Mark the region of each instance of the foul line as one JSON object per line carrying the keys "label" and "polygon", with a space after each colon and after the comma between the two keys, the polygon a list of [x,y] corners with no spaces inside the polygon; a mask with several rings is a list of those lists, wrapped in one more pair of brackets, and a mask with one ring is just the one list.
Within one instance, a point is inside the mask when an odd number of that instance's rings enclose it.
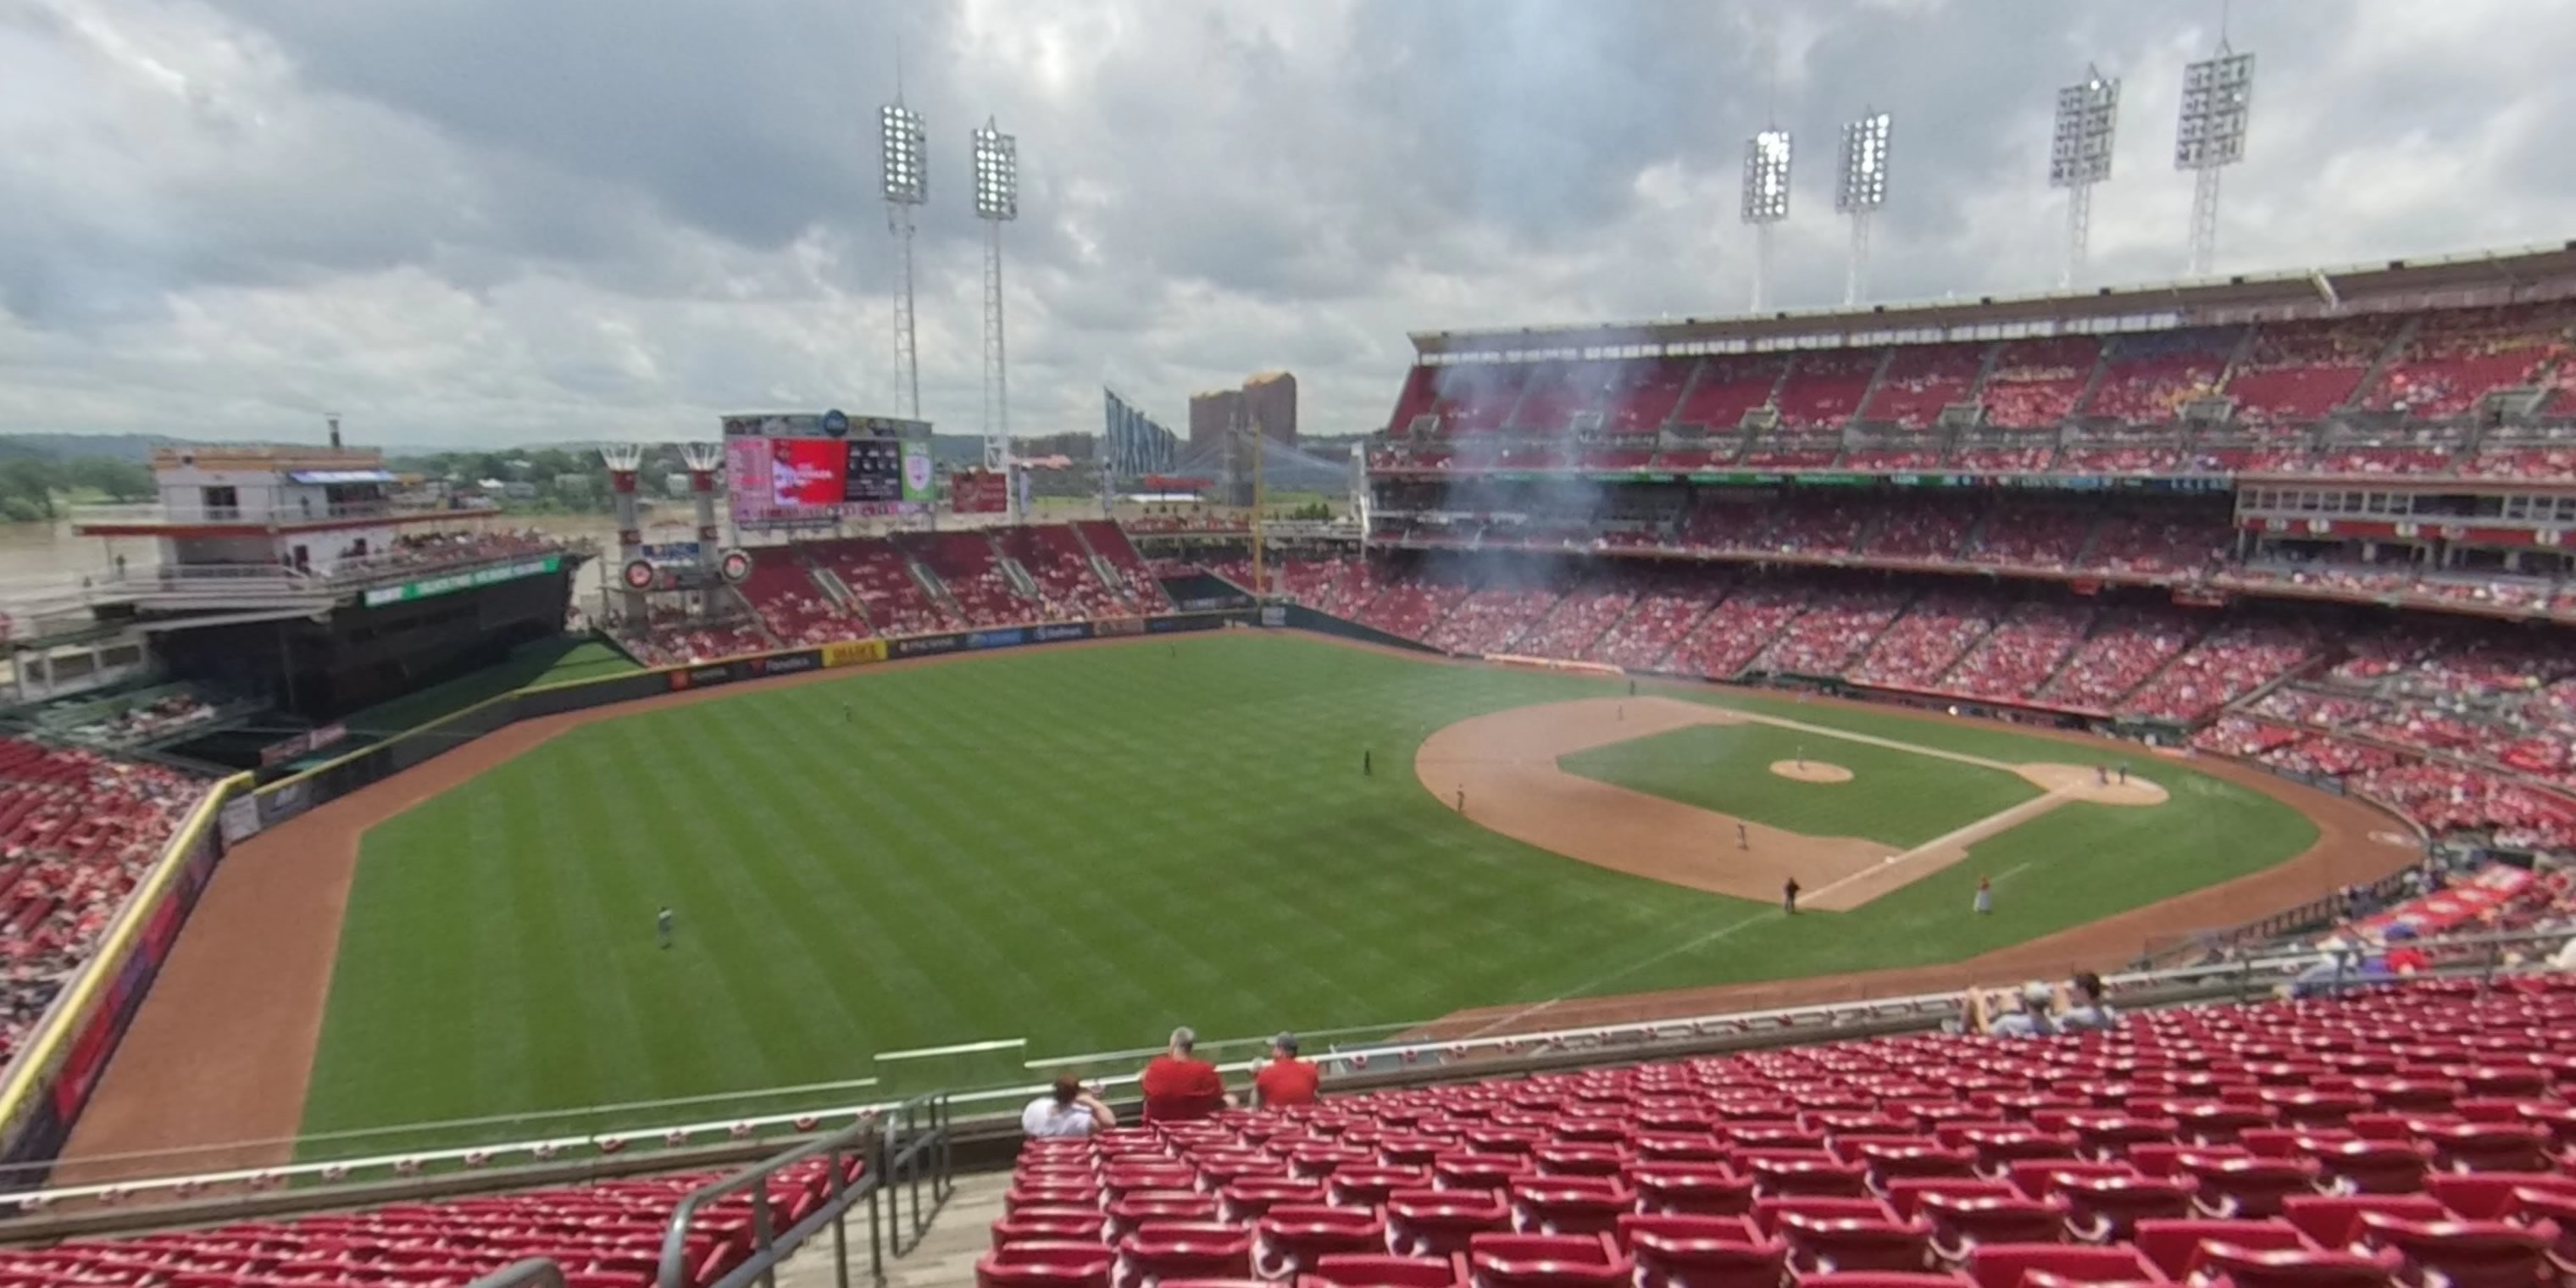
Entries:
{"label": "foul line", "polygon": [[1919,858],[1937,853],[1953,845],[1964,845],[2013,828],[2075,799],[2081,788],[2079,784],[2058,788],[1966,825],[1909,850],[1836,880],[1814,891],[1809,897],[1818,899],[1848,885]]}
{"label": "foul line", "polygon": [[880,1054],[874,1057],[875,1061],[881,1063],[931,1057],[978,1053],[1017,1048],[1025,1049],[1026,1038],[973,1042],[937,1047],[923,1048]]}

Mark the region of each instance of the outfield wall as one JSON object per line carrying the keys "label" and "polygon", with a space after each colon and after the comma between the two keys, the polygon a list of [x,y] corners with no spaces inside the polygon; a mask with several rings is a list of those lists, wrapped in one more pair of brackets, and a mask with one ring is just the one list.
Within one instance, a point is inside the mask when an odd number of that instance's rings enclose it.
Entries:
{"label": "outfield wall", "polygon": [[1255,623],[1254,611],[1237,609],[1032,625],[852,641],[526,688],[506,693],[302,772],[257,787],[249,773],[220,781],[197,805],[118,915],[94,955],[48,1012],[0,1081],[0,1191],[39,1187],[226,851],[302,813],[405,771],[521,720],[757,680],[904,659],[962,654],[1064,642],[1194,632]]}

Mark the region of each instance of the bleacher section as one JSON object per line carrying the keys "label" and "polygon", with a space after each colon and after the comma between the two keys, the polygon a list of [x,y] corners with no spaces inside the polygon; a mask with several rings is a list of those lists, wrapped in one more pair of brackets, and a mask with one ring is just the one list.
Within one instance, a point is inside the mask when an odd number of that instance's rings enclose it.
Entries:
{"label": "bleacher section", "polygon": [[2576,1224],[2576,1114],[2565,1098],[2576,1073],[2561,1037],[2576,1027],[2576,985],[2540,976],[2488,990],[2471,983],[2412,983],[2336,1000],[2161,1011],[2121,1018],[2107,1031],[2048,1037],[1906,1036],[1328,1098],[1316,1106],[1113,1129],[1088,1138],[1024,1143],[977,1288],[1101,1288],[1154,1284],[1410,1285],[1414,1288],[2058,1288],[2062,1285],[2204,1283],[2243,1288],[2539,1288],[2565,1274]]}
{"label": "bleacher section", "polygon": [[55,748],[14,737],[0,737],[0,953],[7,961],[0,973],[0,1065],[5,1065],[56,995],[97,946],[100,936],[206,789],[206,783],[158,765],[116,760],[86,749]]}
{"label": "bleacher section", "polygon": [[[2468,427],[2491,393],[2533,393],[2523,415],[2576,417],[2576,303],[2554,302],[2478,308],[2431,309],[2111,335],[2067,335],[1615,360],[1473,363],[1415,368],[1399,395],[1390,445],[1373,456],[1373,468],[1784,469],[2177,472],[2449,473],[2526,478],[2576,460],[2576,446],[2528,442],[2529,430],[2480,436]],[[2430,439],[2396,442],[2385,428],[2363,441],[2306,432],[2330,416],[2391,416]],[[2182,431],[2180,412],[2205,398],[2221,418],[2203,442]],[[1977,429],[1945,433],[1934,422],[1952,405],[1975,407]],[[1463,436],[1487,441],[1477,456],[1451,458],[1449,445]],[[1614,445],[1583,441],[1593,413]],[[1707,440],[1657,433],[1671,427],[1707,431]],[[1741,429],[1763,411],[1777,422],[1771,429]],[[1865,433],[1846,447],[1839,436],[1848,426]]]}

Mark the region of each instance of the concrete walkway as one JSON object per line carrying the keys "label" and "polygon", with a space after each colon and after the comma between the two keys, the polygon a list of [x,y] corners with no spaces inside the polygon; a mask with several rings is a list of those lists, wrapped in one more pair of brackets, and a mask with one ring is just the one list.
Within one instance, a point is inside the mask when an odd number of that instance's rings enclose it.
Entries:
{"label": "concrete walkway", "polygon": [[[955,1192],[934,1219],[921,1244],[904,1257],[888,1263],[886,1283],[892,1288],[972,1288],[975,1262],[989,1247],[991,1225],[1001,1217],[1010,1172],[960,1176]],[[827,1229],[776,1270],[779,1288],[840,1288],[832,1261],[831,1237]],[[864,1207],[850,1213],[849,1242],[851,1258],[849,1284],[865,1286],[869,1283]]]}

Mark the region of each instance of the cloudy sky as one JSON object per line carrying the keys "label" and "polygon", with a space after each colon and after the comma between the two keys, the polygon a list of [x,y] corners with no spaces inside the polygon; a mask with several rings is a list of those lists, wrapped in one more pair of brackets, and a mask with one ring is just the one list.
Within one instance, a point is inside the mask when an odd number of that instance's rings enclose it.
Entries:
{"label": "cloudy sky", "polygon": [[[1877,223],[1874,298],[2039,289],[2054,282],[2064,218],[2043,180],[2051,93],[2093,63],[2126,82],[2115,178],[2095,199],[2093,279],[2156,280],[2179,272],[2191,182],[2169,165],[2181,65],[2215,45],[2219,2],[2070,5],[2054,0],[1722,4],[1709,0],[756,0],[0,0],[0,431],[141,431],[230,438],[311,434],[327,410],[378,442],[455,444],[706,435],[719,409],[897,409],[888,297],[897,266],[877,195],[876,106],[892,95],[900,46],[907,99],[930,118],[932,199],[918,244],[924,411],[948,431],[980,423],[981,241],[968,206],[967,130],[990,114],[1019,138],[1024,194],[1006,244],[1014,429],[1096,431],[1104,379],[1176,422],[1188,393],[1275,366],[1298,372],[1310,431],[1347,433],[1383,422],[1418,329],[1728,312],[1746,304],[1750,239],[1735,219],[1742,139],[1772,109],[1802,142],[1792,220],[1779,234],[1777,304],[1838,302],[1845,231],[1830,212],[1833,131],[1866,103],[1896,115],[1890,204]],[[2228,34],[2261,61],[2249,161],[2227,175],[2221,268],[2273,268],[2554,240],[2576,233],[2574,5],[2557,0],[2240,0]]]}

